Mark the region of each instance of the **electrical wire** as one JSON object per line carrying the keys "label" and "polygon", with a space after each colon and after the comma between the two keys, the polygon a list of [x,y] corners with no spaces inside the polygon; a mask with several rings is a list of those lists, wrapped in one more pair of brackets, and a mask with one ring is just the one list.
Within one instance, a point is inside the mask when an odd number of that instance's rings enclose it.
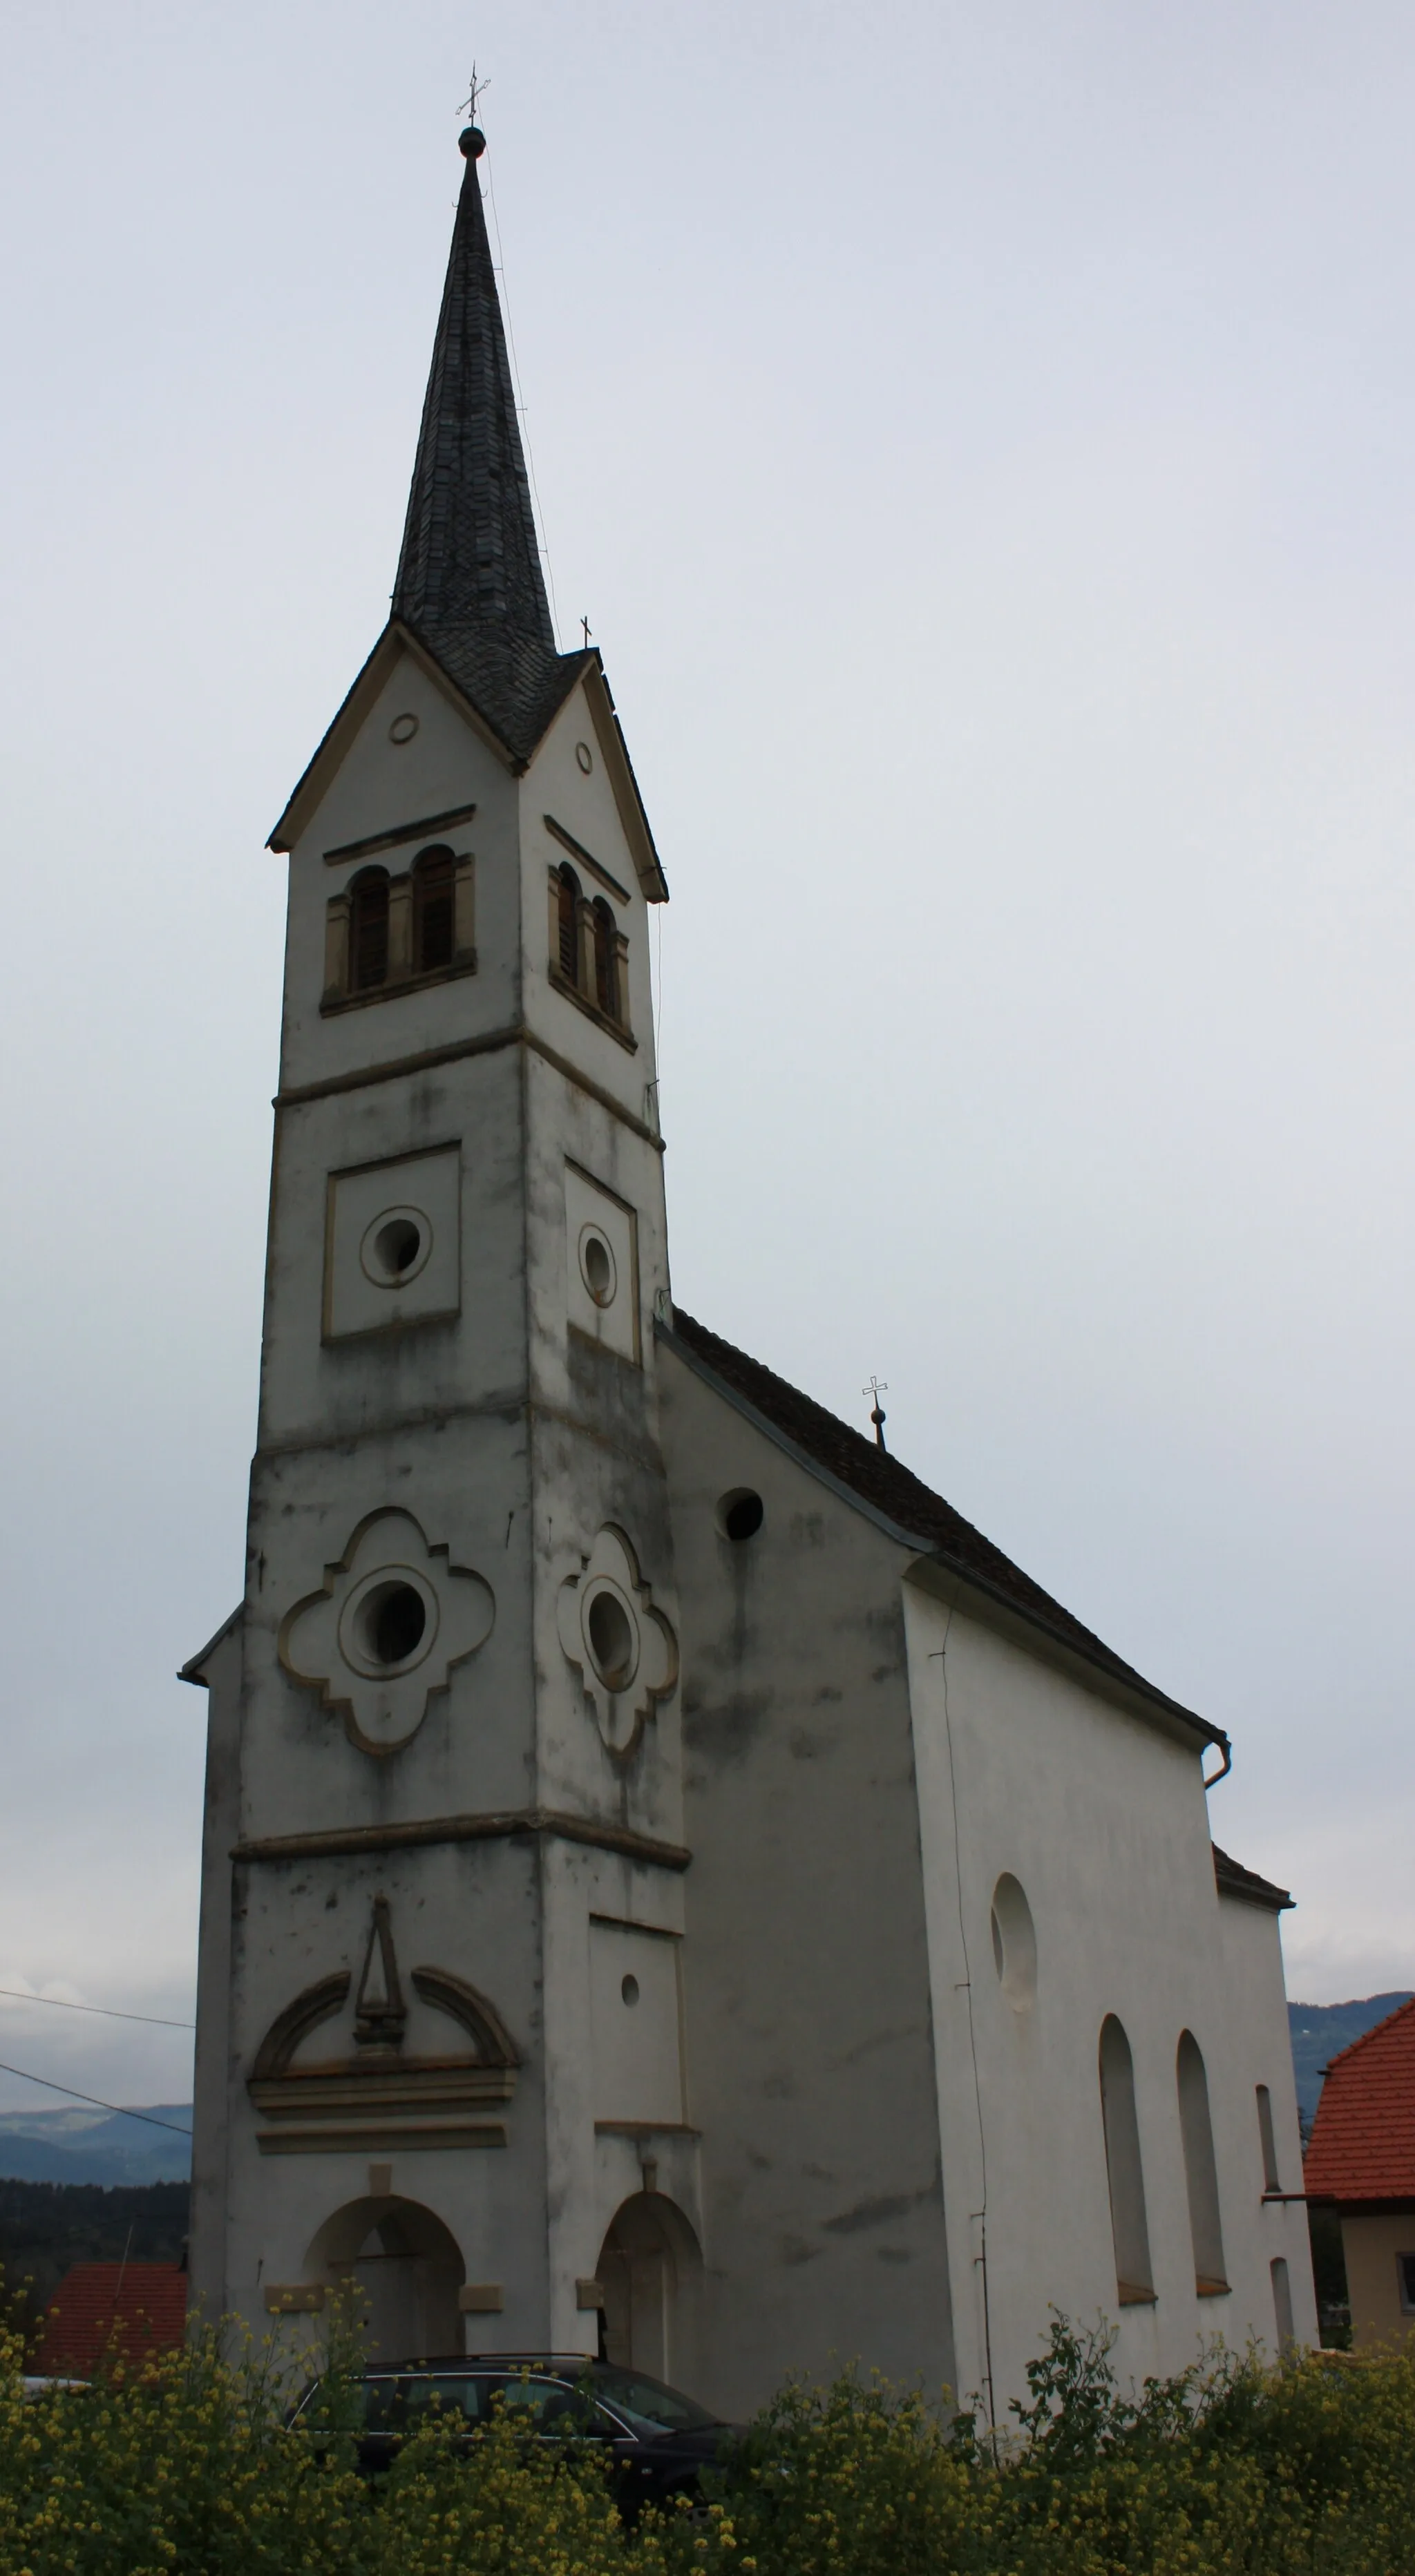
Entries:
{"label": "electrical wire", "polygon": [[195,2029],[195,2024],[78,2003],[62,1998],[51,1997],[0,1987],[0,1997],[24,2001],[152,2026],[191,2031]]}
{"label": "electrical wire", "polygon": [[116,2105],[14,2067],[0,2062],[0,2074],[8,2074],[120,2117],[138,2120],[184,2138],[190,2145],[192,2134],[190,2130],[160,2119],[151,2114],[126,2107]]}

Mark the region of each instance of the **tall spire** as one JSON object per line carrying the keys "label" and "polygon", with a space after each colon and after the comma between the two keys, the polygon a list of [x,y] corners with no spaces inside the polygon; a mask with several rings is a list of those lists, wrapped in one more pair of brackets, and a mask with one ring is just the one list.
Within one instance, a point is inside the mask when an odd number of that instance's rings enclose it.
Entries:
{"label": "tall spire", "polygon": [[477,168],[485,137],[472,125],[459,138],[466,161],[423,413],[392,608],[429,648],[517,754],[528,756],[583,656],[557,654],[540,562],[529,487]]}

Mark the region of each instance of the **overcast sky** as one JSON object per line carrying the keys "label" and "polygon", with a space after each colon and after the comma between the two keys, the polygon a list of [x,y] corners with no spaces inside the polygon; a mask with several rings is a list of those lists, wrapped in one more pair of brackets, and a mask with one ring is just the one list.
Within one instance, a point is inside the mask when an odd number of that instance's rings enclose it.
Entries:
{"label": "overcast sky", "polygon": [[[263,838],[386,614],[458,179],[458,108],[477,52],[493,202],[562,642],[586,612],[604,652],[674,893],[662,930],[662,1063],[675,1295],[702,1318],[856,1421],[877,1370],[897,1452],[1152,1679],[1232,1732],[1236,1769],[1211,1802],[1216,1839],[1298,1895],[1286,1932],[1291,1992],[1317,2001],[1415,1983],[1410,1621],[1415,574],[1415,14],[1302,0],[874,0],[869,8],[767,0],[381,0],[10,0],[0,37],[4,819],[6,910],[0,1980],[144,2012],[191,2013],[204,1699],[172,1678],[240,1595],[278,1013],[284,873]],[[186,2040],[0,2001],[3,2059],[125,2101],[183,2098]]]}

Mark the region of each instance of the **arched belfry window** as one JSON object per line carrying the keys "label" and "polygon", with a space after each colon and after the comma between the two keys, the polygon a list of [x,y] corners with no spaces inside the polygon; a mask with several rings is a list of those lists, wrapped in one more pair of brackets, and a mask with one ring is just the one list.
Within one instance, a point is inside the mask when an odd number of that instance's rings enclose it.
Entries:
{"label": "arched belfry window", "polygon": [[603,898],[597,898],[593,906],[593,940],[595,983],[595,999],[599,1008],[612,1018],[619,1018],[617,986],[616,927],[610,907]]}
{"label": "arched belfry window", "polygon": [[627,890],[550,816],[544,818],[551,837],[570,849],[579,861],[579,869],[563,859],[549,866],[549,974],[552,985],[632,1053],[637,1045],[630,1025],[627,936],[614,905],[602,894],[586,893],[586,877],[627,907],[633,901]]}
{"label": "arched belfry window", "polygon": [[389,876],[382,868],[369,868],[354,879],[350,889],[350,927],[349,932],[350,986],[355,993],[377,989],[387,981],[389,946]]}
{"label": "arched belfry window", "polygon": [[452,850],[435,846],[422,852],[413,868],[414,915],[413,928],[414,973],[429,973],[452,964],[456,942],[456,903],[455,862]]}
{"label": "arched belfry window", "polygon": [[1197,2291],[1199,2296],[1217,2296],[1228,2289],[1225,2272],[1217,2175],[1206,2073],[1202,2053],[1191,2031],[1182,2032],[1177,2051],[1177,2088]]}
{"label": "arched belfry window", "polygon": [[1153,2301],[1155,2295],[1149,2244],[1133,2064],[1129,2040],[1119,2019],[1107,2016],[1100,2035],[1099,2075],[1109,2195],[1119,2304],[1123,2306]]}
{"label": "arched belfry window", "polygon": [[557,871],[557,932],[559,969],[569,982],[579,987],[579,915],[580,885],[575,873],[568,865],[562,864]]}
{"label": "arched belfry window", "polygon": [[[326,1013],[374,999],[391,1001],[424,983],[475,973],[473,854],[441,843],[423,848],[409,865],[362,867],[327,899],[325,923],[325,977],[320,1009]],[[325,853],[332,864],[366,845],[352,845],[351,850]],[[379,847],[391,836],[374,836]]]}

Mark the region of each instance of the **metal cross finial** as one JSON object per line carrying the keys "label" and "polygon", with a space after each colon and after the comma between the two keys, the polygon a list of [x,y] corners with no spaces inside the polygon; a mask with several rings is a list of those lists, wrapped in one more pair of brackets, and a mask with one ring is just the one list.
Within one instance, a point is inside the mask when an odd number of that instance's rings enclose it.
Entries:
{"label": "metal cross finial", "polygon": [[587,616],[582,616],[580,622],[582,626],[584,641],[584,649],[588,649],[591,636],[591,629]]}
{"label": "metal cross finial", "polygon": [[874,1374],[861,1392],[872,1395],[874,1402],[870,1417],[875,1429],[876,1444],[881,1451],[885,1451],[884,1426],[887,1417],[879,1402],[880,1395],[888,1390],[887,1382],[881,1382]]}
{"label": "metal cross finial", "polygon": [[476,123],[477,103],[491,82],[479,80],[474,62],[472,69],[468,99],[457,112],[467,115],[472,123]]}

